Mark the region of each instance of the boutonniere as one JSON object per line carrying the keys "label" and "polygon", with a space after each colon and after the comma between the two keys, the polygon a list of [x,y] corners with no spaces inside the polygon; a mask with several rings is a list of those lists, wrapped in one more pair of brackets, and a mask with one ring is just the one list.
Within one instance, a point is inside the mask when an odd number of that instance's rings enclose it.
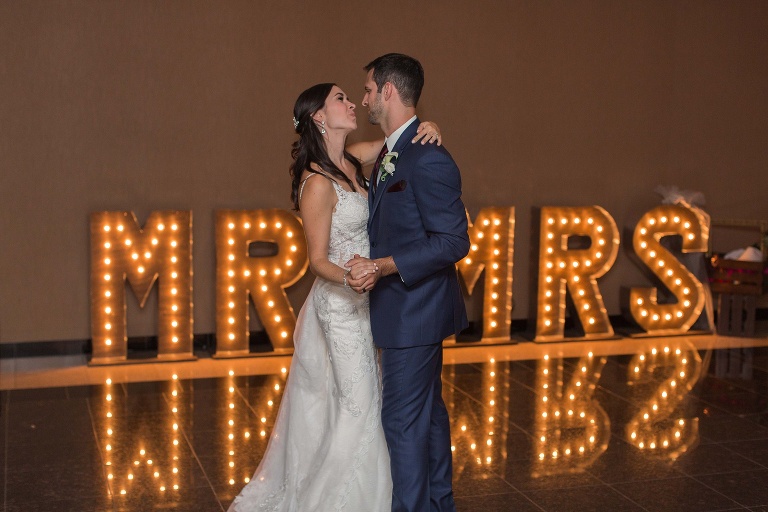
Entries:
{"label": "boutonniere", "polygon": [[381,172],[381,176],[380,180],[383,182],[388,176],[392,176],[395,171],[395,166],[398,156],[398,152],[389,152],[385,154],[385,155],[381,163],[380,168]]}

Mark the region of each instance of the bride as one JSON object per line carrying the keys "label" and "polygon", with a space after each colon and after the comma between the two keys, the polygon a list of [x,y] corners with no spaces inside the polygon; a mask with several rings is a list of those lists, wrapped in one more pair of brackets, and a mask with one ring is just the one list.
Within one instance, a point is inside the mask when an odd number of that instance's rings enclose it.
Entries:
{"label": "bride", "polygon": [[[347,278],[357,279],[378,270],[372,262],[367,266],[356,266],[351,273],[342,266],[356,254],[369,257],[367,227],[368,213],[367,184],[361,167],[374,162],[384,141],[357,143],[345,148],[347,135],[357,127],[354,105],[338,86],[329,83],[316,85],[301,93],[294,106],[294,127],[300,139],[293,144],[292,185],[291,197],[296,210],[301,212],[308,248],[311,269],[317,278],[298,317],[294,338],[295,349],[288,380],[267,449],[253,477],[229,507],[230,512],[280,511],[307,512],[349,511],[354,512],[390,512],[392,487],[388,453],[380,418],[381,388],[377,354],[372,341],[367,294],[358,294],[347,285]],[[437,126],[423,122],[413,142],[441,142]]]}

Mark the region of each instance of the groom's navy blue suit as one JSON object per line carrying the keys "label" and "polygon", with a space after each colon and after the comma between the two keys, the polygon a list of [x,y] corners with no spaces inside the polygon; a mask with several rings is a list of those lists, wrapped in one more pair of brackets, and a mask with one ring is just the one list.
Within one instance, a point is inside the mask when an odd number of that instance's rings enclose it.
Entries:
{"label": "groom's navy blue suit", "polygon": [[[418,118],[408,126],[399,138],[393,150],[398,153],[394,174],[370,187],[368,228],[371,258],[392,256],[399,273],[381,278],[370,293],[371,321],[374,341],[382,350],[383,395],[382,420],[391,458],[393,485],[393,512],[455,511],[450,481],[452,472],[449,419],[441,394],[442,340],[467,327],[467,318],[455,266],[469,251],[467,216],[461,198],[461,180],[459,170],[448,152],[442,147],[430,144],[411,143],[419,123]],[[372,180],[377,180],[377,170],[372,170]]]}

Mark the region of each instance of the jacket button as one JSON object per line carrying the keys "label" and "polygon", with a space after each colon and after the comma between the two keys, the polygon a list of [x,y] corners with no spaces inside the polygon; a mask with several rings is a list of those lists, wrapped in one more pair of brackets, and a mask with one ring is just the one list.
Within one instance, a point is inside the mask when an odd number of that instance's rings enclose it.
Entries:
{"label": "jacket button", "polygon": [[376,247],[376,243],[374,242],[372,242],[371,245],[371,247],[375,248]]}

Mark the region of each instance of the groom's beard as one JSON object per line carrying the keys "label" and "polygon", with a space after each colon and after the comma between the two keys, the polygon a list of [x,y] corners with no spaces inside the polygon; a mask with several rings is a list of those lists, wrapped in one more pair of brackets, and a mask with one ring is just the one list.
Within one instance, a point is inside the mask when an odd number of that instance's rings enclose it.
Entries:
{"label": "groom's beard", "polygon": [[375,102],[369,105],[368,114],[368,119],[370,124],[376,125],[380,124],[380,121],[382,113],[382,107],[378,94]]}

